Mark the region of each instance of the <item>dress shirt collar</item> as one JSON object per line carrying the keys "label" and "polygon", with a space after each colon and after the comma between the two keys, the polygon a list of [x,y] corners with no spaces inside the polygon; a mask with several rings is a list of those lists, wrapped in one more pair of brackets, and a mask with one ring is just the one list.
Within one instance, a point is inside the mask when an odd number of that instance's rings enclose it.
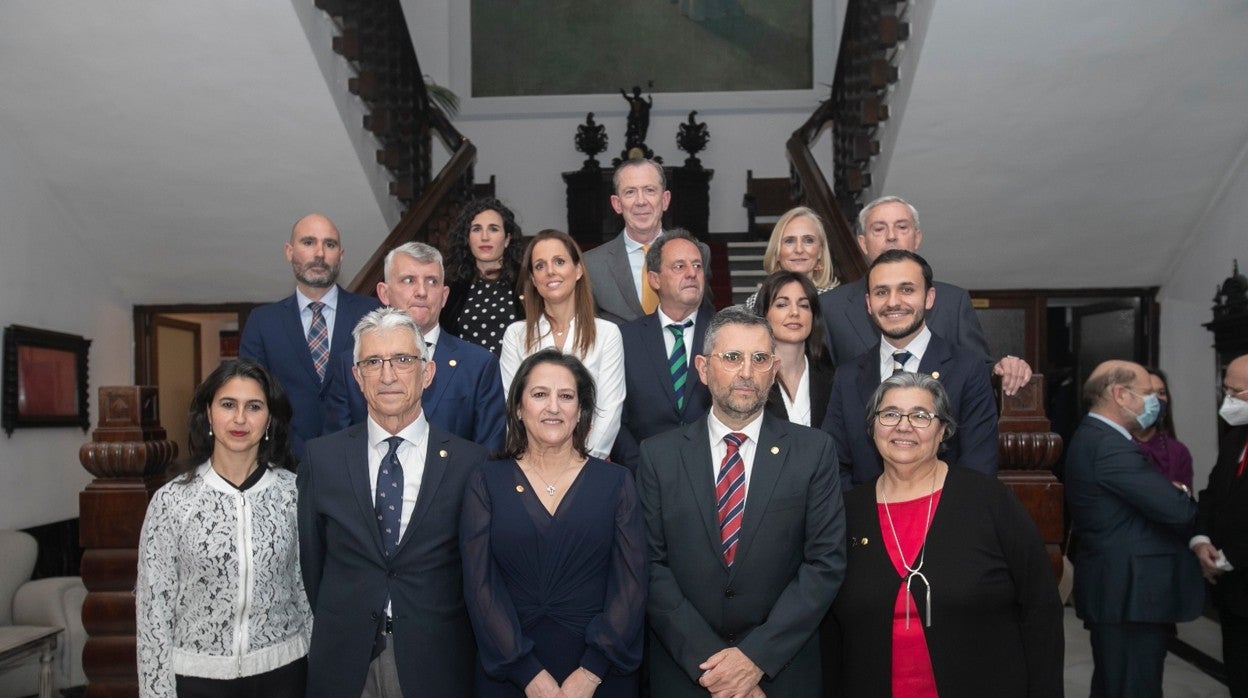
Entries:
{"label": "dress shirt collar", "polygon": [[652,244],[662,237],[664,233],[661,229],[659,233],[650,243],[644,244],[635,240],[629,233],[626,227],[623,232],[626,253],[631,254],[642,249],[644,247]]}
{"label": "dress shirt collar", "polygon": [[[684,318],[680,319],[673,319],[667,316],[663,311],[661,305],[656,311],[658,320],[661,327],[665,329],[672,324],[680,324],[687,321],[696,324],[697,320],[698,309],[696,308],[688,315]],[[688,329],[692,329],[692,324]]]}
{"label": "dress shirt collar", "polygon": [[1089,412],[1088,416],[1096,419],[1110,426],[1125,438],[1134,442],[1129,432],[1119,424],[1102,415],[1095,412]]}
{"label": "dress shirt collar", "polygon": [[367,418],[368,442],[371,448],[380,449],[383,455],[388,449],[388,445],[385,440],[391,436],[398,436],[403,438],[405,442],[414,446],[421,447],[427,443],[429,430],[429,424],[422,410],[415,420],[403,428],[396,434],[391,434],[378,424],[371,415]]}
{"label": "dress shirt collar", "polygon": [[708,431],[711,444],[721,443],[728,433],[735,432],[745,434],[752,443],[758,444],[764,412],[760,411],[753,420],[740,429],[732,429],[720,421],[712,408],[708,413]]}
{"label": "dress shirt collar", "polygon": [[426,346],[424,355],[427,360],[432,360],[440,338],[440,325],[435,324],[433,328],[428,333],[422,332]]}
{"label": "dress shirt collar", "polygon": [[913,366],[916,372],[929,345],[932,335],[930,330],[925,323],[918,335],[906,346],[896,347],[891,344],[887,338],[881,337],[879,352],[880,368],[882,380],[892,375],[894,363],[893,354],[899,351],[909,351],[912,357],[906,366]]}
{"label": "dress shirt collar", "polygon": [[[334,283],[320,300],[330,310],[336,310],[338,295],[338,286]],[[302,293],[300,289],[296,288],[295,293],[298,306],[301,314],[305,312],[308,306],[313,300]]]}

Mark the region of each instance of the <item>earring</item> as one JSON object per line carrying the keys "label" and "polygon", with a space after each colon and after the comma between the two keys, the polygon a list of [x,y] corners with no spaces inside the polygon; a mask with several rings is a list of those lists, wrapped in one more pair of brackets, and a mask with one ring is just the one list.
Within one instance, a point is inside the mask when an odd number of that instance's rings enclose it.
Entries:
{"label": "earring", "polygon": [[263,437],[265,441],[268,441],[269,439],[270,434],[271,424],[267,426],[266,427],[266,431],[264,437]]}
{"label": "earring", "polygon": [[209,426],[208,429],[207,433],[209,437],[212,437],[213,436],[213,432],[211,426]]}

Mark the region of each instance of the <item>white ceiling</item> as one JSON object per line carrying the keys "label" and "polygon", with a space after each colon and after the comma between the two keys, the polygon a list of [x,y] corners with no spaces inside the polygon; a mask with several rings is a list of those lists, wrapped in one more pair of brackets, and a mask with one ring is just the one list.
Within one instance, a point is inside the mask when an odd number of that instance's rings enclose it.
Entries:
{"label": "white ceiling", "polygon": [[[927,254],[940,277],[973,288],[1158,285],[1248,140],[1248,8],[1241,0],[1057,0],[1010,4],[992,0],[946,0],[935,5],[919,63],[901,124],[882,191],[907,197],[921,210]],[[289,293],[290,277],[280,249],[295,218],[314,210],[328,214],[344,233],[347,280],[389,231],[297,16],[291,2],[4,0],[0,8],[0,136],[18,143],[26,162],[9,164],[42,181],[77,224],[81,245],[110,270],[122,297],[133,303],[269,300]]]}

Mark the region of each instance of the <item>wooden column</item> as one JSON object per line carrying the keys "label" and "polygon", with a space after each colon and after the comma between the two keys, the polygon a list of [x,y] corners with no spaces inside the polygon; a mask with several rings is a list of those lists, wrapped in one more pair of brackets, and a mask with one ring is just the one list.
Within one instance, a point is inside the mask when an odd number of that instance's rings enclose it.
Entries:
{"label": "wooden column", "polygon": [[136,579],[140,531],[151,494],[164,482],[164,471],[177,454],[177,444],[167,440],[165,431],[159,424],[155,386],[120,386],[99,388],[100,419],[91,441],[80,447],[80,463],[96,478],[80,494],[80,543],[83,549],[81,575],[88,592],[81,615],[88,638],[83,651],[83,667],[88,680],[86,698],[107,698],[138,695],[135,641],[135,605],[133,591]]}
{"label": "wooden column", "polygon": [[1031,515],[1041,534],[1056,578],[1060,580],[1062,572],[1061,546],[1064,532],[1064,487],[1051,472],[1062,451],[1062,438],[1050,430],[1050,423],[1045,415],[1044,404],[1043,376],[1035,373],[1029,383],[1014,396],[999,395],[999,479],[1013,491]]}

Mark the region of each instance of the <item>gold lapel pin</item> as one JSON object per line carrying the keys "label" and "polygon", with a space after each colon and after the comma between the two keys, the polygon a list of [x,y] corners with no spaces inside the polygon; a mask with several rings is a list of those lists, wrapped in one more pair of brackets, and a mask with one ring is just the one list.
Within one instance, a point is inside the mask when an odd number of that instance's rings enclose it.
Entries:
{"label": "gold lapel pin", "polygon": [[931,375],[933,379],[937,379],[937,381],[940,377],[940,372],[938,371],[933,371]]}
{"label": "gold lapel pin", "polygon": [[453,367],[457,366],[457,361],[453,359],[451,359],[448,363],[449,367]]}
{"label": "gold lapel pin", "polygon": [[445,458],[446,458],[448,454],[446,450],[445,451],[444,449],[439,451],[439,453],[440,457]]}
{"label": "gold lapel pin", "polygon": [[521,485],[517,485],[515,489],[519,493],[523,493],[525,488]]}
{"label": "gold lapel pin", "polygon": [[773,445],[770,449],[771,454],[775,455],[779,453],[780,450],[778,446]]}

